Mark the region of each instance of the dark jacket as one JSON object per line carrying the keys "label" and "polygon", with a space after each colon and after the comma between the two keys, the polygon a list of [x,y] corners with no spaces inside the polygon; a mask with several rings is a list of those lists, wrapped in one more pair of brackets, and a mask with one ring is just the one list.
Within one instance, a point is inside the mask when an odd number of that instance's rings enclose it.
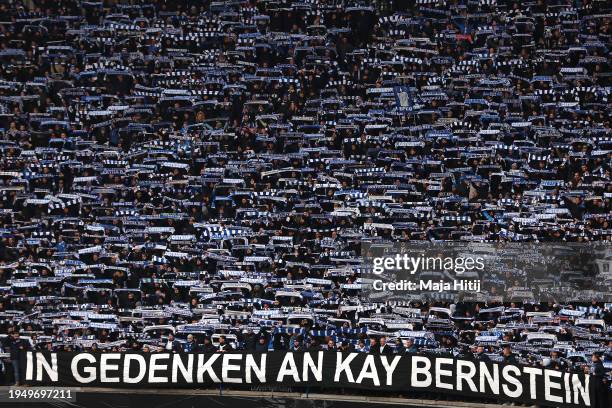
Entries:
{"label": "dark jacket", "polygon": [[267,352],[268,350],[268,342],[264,343],[263,345],[258,342],[257,343],[255,346],[255,351],[258,352]]}
{"label": "dark jacket", "polygon": [[318,344],[309,344],[307,348],[308,351],[320,351],[322,349],[320,345]]}
{"label": "dark jacket", "polygon": [[183,344],[183,351],[186,352],[191,352],[196,353],[200,351],[200,349],[196,342],[187,342]]}
{"label": "dark jacket", "polygon": [[226,352],[233,351],[233,347],[230,344],[226,343],[222,345],[219,345],[218,350],[219,351],[224,351]]}
{"label": "dark jacket", "polygon": [[518,361],[513,353],[508,356],[504,356],[503,359],[504,362],[509,364],[518,365]]}
{"label": "dark jacket", "polygon": [[414,345],[408,348],[403,348],[403,353],[406,354],[415,354],[419,352],[418,348]]}
{"label": "dark jacket", "polygon": [[604,366],[602,362],[598,361],[599,362],[592,363],[590,370],[590,374],[594,376],[599,377],[599,379],[603,379],[605,375],[606,371]]}
{"label": "dark jacket", "polygon": [[171,341],[173,342],[169,342],[164,346],[164,349],[168,350],[168,345],[168,343],[171,343],[171,349],[169,349],[169,351],[171,351],[176,352],[181,351],[182,347],[180,343],[176,340]]}
{"label": "dark jacket", "polygon": [[207,343],[209,344],[204,344],[202,348],[201,349],[203,353],[214,353],[218,350],[217,349],[212,343]]}
{"label": "dark jacket", "polygon": [[19,360],[19,355],[21,351],[27,351],[31,350],[30,343],[26,340],[20,338],[16,340],[11,339],[9,343],[10,355],[11,360]]}
{"label": "dark jacket", "polygon": [[385,345],[381,347],[382,346],[375,347],[377,348],[380,355],[393,355],[394,353],[393,348],[387,344],[385,344]]}
{"label": "dark jacket", "polygon": [[483,353],[474,353],[473,356],[474,359],[478,361],[482,361],[486,362],[490,361],[490,357],[487,354]]}
{"label": "dark jacket", "polygon": [[257,338],[255,334],[251,334],[246,336],[244,342],[244,346],[246,351],[255,351],[256,349],[256,344],[258,343]]}

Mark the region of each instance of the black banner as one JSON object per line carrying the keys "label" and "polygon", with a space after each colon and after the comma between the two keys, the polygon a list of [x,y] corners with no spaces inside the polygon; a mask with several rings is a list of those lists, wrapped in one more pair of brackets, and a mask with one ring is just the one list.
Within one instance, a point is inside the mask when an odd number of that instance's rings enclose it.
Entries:
{"label": "black banner", "polygon": [[27,384],[64,386],[202,388],[219,384],[243,386],[260,385],[296,387],[352,388],[402,392],[406,396],[410,391],[419,392],[444,393],[460,396],[491,398],[502,401],[563,407],[580,407],[591,406],[589,382],[597,380],[586,375],[532,367],[435,356],[407,355],[377,355],[320,351],[300,353],[285,352],[196,354],[186,353],[72,353],[28,352],[22,354],[21,368]]}

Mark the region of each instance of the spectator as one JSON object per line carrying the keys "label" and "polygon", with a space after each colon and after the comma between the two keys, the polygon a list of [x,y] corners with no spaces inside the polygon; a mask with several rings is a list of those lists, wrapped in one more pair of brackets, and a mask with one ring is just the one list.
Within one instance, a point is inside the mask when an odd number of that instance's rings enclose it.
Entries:
{"label": "spectator", "polygon": [[409,338],[405,340],[404,345],[404,353],[407,354],[414,354],[418,353],[418,349],[416,345],[414,344],[414,340],[411,338]]}
{"label": "spectator", "polygon": [[608,385],[605,381],[605,373],[606,371],[602,362],[599,354],[593,353],[591,356],[591,369],[590,367],[591,380],[589,383],[589,394],[591,397],[591,406],[598,408],[602,408],[609,407],[609,398],[610,394],[608,389]]}
{"label": "spectator", "polygon": [[368,352],[370,354],[379,355],[380,353],[380,348],[378,344],[378,342],[375,337],[370,337],[369,343],[369,347]]}
{"label": "spectator", "polygon": [[473,354],[475,360],[487,362],[490,361],[490,357],[485,353],[485,349],[483,345],[478,345],[476,348],[475,352]]}
{"label": "spectator", "polygon": [[352,352],[353,350],[353,348],[351,344],[347,341],[343,341],[338,348],[338,351],[343,352]]}
{"label": "spectator", "polygon": [[257,342],[257,335],[254,333],[252,328],[247,328],[247,332],[244,337],[244,345],[245,343],[244,349],[247,351],[251,352],[255,351]]}
{"label": "spectator", "polygon": [[207,335],[204,339],[202,348],[201,352],[208,354],[211,354],[217,352],[217,348],[213,345],[211,339]]}
{"label": "spectator", "polygon": [[308,346],[308,351],[320,351],[322,348],[318,341],[318,340],[313,337],[314,338],[311,338],[309,343]]}
{"label": "spectator", "polygon": [[219,344],[217,348],[217,352],[223,352],[221,353],[232,351],[233,349],[231,345],[226,341],[226,337],[224,336],[220,336],[219,339]]}
{"label": "spectator", "polygon": [[199,351],[199,347],[197,343],[196,343],[193,335],[189,334],[187,337],[187,341],[183,344],[183,352],[190,353],[196,353]]}
{"label": "spectator", "polygon": [[382,336],[379,341],[379,350],[377,354],[384,355],[390,355],[394,354],[394,352],[391,346],[387,344],[387,338],[384,336]]}
{"label": "spectator", "polygon": [[304,351],[302,344],[299,338],[298,337],[294,337],[292,344],[290,348],[290,351],[297,352]]}
{"label": "spectator", "polygon": [[175,352],[180,351],[181,347],[178,341],[176,341],[174,336],[171,332],[168,336],[166,343],[164,347],[165,350]]}
{"label": "spectator", "polygon": [[510,345],[506,345],[502,348],[502,352],[503,362],[510,364],[516,365],[519,363],[518,362],[514,354]]}
{"label": "spectator", "polygon": [[258,341],[255,347],[255,351],[258,352],[267,352],[268,350],[268,342],[265,336],[260,336],[258,339]]}
{"label": "spectator", "polygon": [[21,338],[19,331],[15,331],[10,335],[9,346],[11,363],[13,368],[14,377],[15,385],[18,386],[22,385],[23,381],[23,377],[21,376],[20,363],[20,357],[21,353],[31,350],[30,343],[26,340]]}
{"label": "spectator", "polygon": [[359,339],[359,340],[356,347],[355,346],[355,351],[363,353],[367,353],[368,352],[368,348],[367,348],[364,340],[363,339]]}

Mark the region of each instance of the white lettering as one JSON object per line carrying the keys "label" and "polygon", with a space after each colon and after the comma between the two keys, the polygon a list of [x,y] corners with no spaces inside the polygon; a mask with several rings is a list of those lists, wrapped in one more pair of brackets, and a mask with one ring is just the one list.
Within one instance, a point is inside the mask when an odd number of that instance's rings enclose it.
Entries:
{"label": "white lettering", "polygon": [[26,363],[26,380],[32,380],[33,378],[33,373],[34,369],[33,365],[33,353],[31,352],[27,352]]}
{"label": "white lettering", "polygon": [[[143,355],[136,354],[125,354],[123,364],[123,382],[132,384],[139,383],[143,379],[146,374],[146,361]],[[130,366],[132,361],[138,362],[139,367],[137,371],[137,377],[130,377]]]}
{"label": "white lettering", "polygon": [[[470,361],[457,360],[457,390],[462,391],[463,389],[463,383],[464,381],[468,384],[471,391],[474,392],[479,392],[473,380],[473,378],[476,372],[476,367],[474,363]],[[462,372],[464,367],[469,368],[467,373]]]}
{"label": "white lettering", "polygon": [[287,353],[284,358],[281,367],[277,376],[277,382],[282,382],[285,376],[292,376],[295,382],[300,382],[300,380],[296,364],[294,360],[293,353]]}
{"label": "white lettering", "polygon": [[[417,356],[412,356],[411,382],[412,387],[430,387],[432,383],[432,377],[430,371],[431,367],[431,363],[429,359],[425,357]],[[424,380],[419,380],[419,374],[425,375],[426,379]],[[419,366],[419,363],[424,363],[424,366]]]}
{"label": "white lettering", "polygon": [[337,355],[336,366],[334,378],[334,382],[339,382],[342,372],[346,374],[347,381],[352,383],[355,382],[353,375],[350,369],[350,362],[358,355],[355,353],[351,353],[343,362],[342,357],[342,353],[336,353]]}
{"label": "white lettering", "polygon": [[212,365],[221,354],[213,354],[204,364],[204,355],[200,354],[198,357],[197,382],[200,383],[204,382],[203,378],[205,371],[213,382],[217,383],[221,382],[220,380],[212,368]]}
{"label": "white lettering", "polygon": [[[192,353],[188,353],[184,355],[178,354],[173,354],[172,367],[172,382],[177,384],[178,380],[178,376],[179,370],[184,380],[188,383],[193,383],[193,362],[194,358]],[[187,366],[184,365],[182,358],[185,355],[187,356]]]}
{"label": "white lettering", "polygon": [[529,380],[530,398],[535,400],[536,399],[537,399],[536,379],[536,375],[542,375],[542,369],[530,367],[524,367],[522,372],[529,374]]}
{"label": "white lettering", "polygon": [[166,353],[162,354],[152,354],[150,358],[149,364],[148,383],[161,383],[168,382],[168,377],[156,377],[156,371],[168,371],[168,364],[159,364],[158,361],[159,360],[169,359],[169,354]]}
{"label": "white lettering", "polygon": [[71,369],[72,375],[78,382],[83,383],[88,383],[96,380],[96,371],[95,367],[85,367],[82,371],[89,376],[84,377],[79,374],[78,367],[78,363],[82,360],[86,360],[91,364],[96,363],[96,359],[93,355],[84,353],[82,354],[78,354],[72,359],[71,364]]}
{"label": "white lettering", "polygon": [[120,381],[119,377],[108,377],[108,371],[119,371],[119,364],[111,364],[108,360],[120,360],[121,355],[117,353],[110,353],[108,354],[102,354],[100,362],[100,381],[104,383],[119,383]]}
{"label": "white lettering", "polygon": [[375,364],[373,355],[367,355],[364,364],[360,373],[355,383],[362,383],[363,379],[368,378],[372,380],[375,386],[380,386],[380,382],[378,376],[377,370]]}
{"label": "white lettering", "polygon": [[52,352],[51,357],[51,364],[47,361],[42,353],[37,353],[36,356],[37,361],[36,374],[36,381],[42,381],[43,372],[43,368],[51,381],[56,382],[58,381],[58,371],[57,354]]}
{"label": "white lettering", "polygon": [[316,381],[322,381],[323,357],[323,351],[319,351],[317,354],[317,364],[315,365],[314,361],[310,353],[303,353],[303,380],[308,382],[309,373],[309,369],[311,373],[312,372]]}
{"label": "white lettering", "polygon": [[521,373],[520,370],[517,366],[507,365],[502,370],[502,376],[505,381],[515,386],[515,390],[513,391],[505,384],[502,385],[502,389],[507,396],[511,398],[518,398],[522,395],[523,389],[521,382],[516,378],[509,374],[512,373],[519,377]]}
{"label": "white lettering", "polygon": [[257,378],[260,383],[266,383],[266,362],[267,354],[263,353],[261,356],[260,366],[256,365],[253,355],[249,354],[246,355],[245,372],[246,370],[246,383],[252,383],[251,370],[255,374]]}
{"label": "white lettering", "polygon": [[485,380],[491,390],[495,395],[499,395],[499,366],[496,364],[493,365],[493,376],[489,371],[486,363],[481,361],[479,366],[480,370],[480,393],[486,393]]}
{"label": "white lettering", "polygon": [[393,374],[401,358],[400,356],[395,356],[391,364],[388,363],[387,356],[381,356],[381,360],[384,368],[386,372],[386,385],[391,386],[393,381]]}
{"label": "white lettering", "polygon": [[235,378],[229,377],[229,371],[240,371],[240,365],[232,364],[231,361],[237,361],[242,360],[242,354],[223,354],[222,376],[223,382],[230,383],[242,383],[242,378]]}
{"label": "white lettering", "polygon": [[551,390],[556,389],[560,389],[562,388],[560,383],[554,382],[551,377],[555,377],[559,378],[562,377],[562,373],[558,371],[550,370],[544,370],[544,378],[545,398],[547,401],[551,401],[559,403],[563,403],[563,398],[558,396],[552,395]]}
{"label": "white lettering", "polygon": [[585,406],[591,406],[590,402],[589,387],[589,381],[590,377],[585,375],[585,382],[584,387],[582,384],[578,375],[573,373],[572,378],[572,385],[574,396],[574,404],[580,405],[580,396],[583,399]]}
{"label": "white lettering", "polygon": [[453,359],[447,358],[436,358],[435,361],[436,383],[436,388],[440,388],[453,390],[453,385],[448,383],[443,383],[441,377],[448,377],[452,376],[452,370],[446,370],[441,367],[444,364],[453,364]]}

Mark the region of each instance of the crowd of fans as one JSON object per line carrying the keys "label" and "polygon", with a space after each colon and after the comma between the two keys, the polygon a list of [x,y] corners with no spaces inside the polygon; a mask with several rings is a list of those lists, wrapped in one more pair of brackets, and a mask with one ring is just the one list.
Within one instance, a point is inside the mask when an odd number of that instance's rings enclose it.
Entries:
{"label": "crowd of fans", "polygon": [[412,241],[610,242],[611,238],[610,31],[610,3],[596,0],[515,1],[496,0],[282,1],[103,0],[8,0],[0,3],[0,325],[7,364],[22,350],[254,351],[323,349],[386,353],[448,353],[582,371],[591,365],[603,378],[611,346],[611,305],[600,301],[583,304],[542,304],[452,301],[367,303],[360,299],[359,256],[362,242]]}

